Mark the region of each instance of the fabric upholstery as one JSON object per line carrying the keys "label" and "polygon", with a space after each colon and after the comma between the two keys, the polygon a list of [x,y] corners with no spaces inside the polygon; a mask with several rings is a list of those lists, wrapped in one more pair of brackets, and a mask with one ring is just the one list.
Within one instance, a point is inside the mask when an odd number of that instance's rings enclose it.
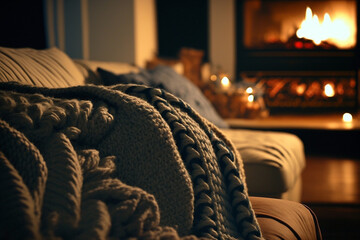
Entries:
{"label": "fabric upholstery", "polygon": [[309,239],[318,240],[322,238],[318,221],[315,214],[306,206],[296,202],[291,201],[268,198],[250,197],[251,201],[261,228],[263,235],[265,239],[278,240],[286,239],[287,240],[296,240],[301,239],[305,240]]}
{"label": "fabric upholstery", "polygon": [[6,82],[15,81],[20,83],[43,87],[48,87],[52,88],[59,87],[67,87],[80,85],[84,85],[84,77],[70,58],[63,52],[56,48],[52,48],[43,50],[37,50],[29,48],[16,49],[0,47],[0,82]]}
{"label": "fabric upholstery", "polygon": [[[254,196],[280,196],[296,185],[297,181],[301,178],[301,173],[305,167],[305,163],[304,147],[302,141],[295,135],[282,132],[249,130],[241,129],[224,129],[223,132],[234,144],[242,156],[248,181],[249,193]],[[293,200],[300,201],[300,199],[291,199]]]}
{"label": "fabric upholstery", "polygon": [[[54,87],[64,87],[88,83],[102,84],[102,79],[114,79],[109,84],[121,82],[126,83],[135,82],[162,88],[180,97],[190,104],[195,110],[219,127],[226,128],[227,124],[218,114],[199,89],[184,77],[176,73],[171,67],[159,66],[153,70],[146,71],[126,63],[89,61],[85,60],[77,60],[73,61],[63,52],[55,48],[44,50],[0,48],[0,81],[16,81],[37,86]],[[229,135],[236,144],[244,159],[251,193],[253,195],[280,197],[294,185],[304,165],[302,145],[297,140],[293,140],[287,144],[289,138],[285,135],[274,137],[274,133],[263,136],[271,143],[276,142],[271,146],[264,146],[262,133],[244,132],[237,134],[237,130],[230,130]],[[263,177],[259,180],[257,176],[261,172]],[[297,191],[293,196],[300,195]],[[82,79],[78,83],[75,79]],[[298,201],[300,197],[293,199]]]}

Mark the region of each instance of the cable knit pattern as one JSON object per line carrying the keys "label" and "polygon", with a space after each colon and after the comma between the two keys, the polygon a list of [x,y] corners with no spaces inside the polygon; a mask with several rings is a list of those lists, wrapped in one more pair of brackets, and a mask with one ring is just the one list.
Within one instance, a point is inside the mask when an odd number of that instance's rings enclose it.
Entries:
{"label": "cable knit pattern", "polygon": [[241,158],[232,145],[217,128],[192,110],[185,102],[164,91],[137,85],[118,85],[111,88],[95,86],[83,86],[60,89],[40,88],[8,83],[0,83],[0,170],[2,195],[1,199],[0,238],[37,239],[41,236],[50,239],[125,239],[129,238],[148,239],[261,239],[261,233],[247,194],[243,169],[237,169],[241,164]]}
{"label": "cable knit pattern", "polygon": [[[162,115],[169,125],[177,142],[177,145],[182,155],[185,165],[191,176],[195,195],[194,232],[205,237],[214,238],[234,239],[243,238],[249,239],[258,237],[259,231],[247,194],[247,190],[245,185],[241,178],[244,178],[244,173],[242,169],[240,173],[235,162],[236,160],[234,153],[234,147],[230,148],[214,133],[219,131],[210,123],[201,119],[199,115],[191,109],[191,107],[180,99],[175,97],[171,94],[161,90],[142,86],[119,85],[114,88],[139,97],[151,103]],[[209,151],[209,146],[213,147],[215,151]]]}

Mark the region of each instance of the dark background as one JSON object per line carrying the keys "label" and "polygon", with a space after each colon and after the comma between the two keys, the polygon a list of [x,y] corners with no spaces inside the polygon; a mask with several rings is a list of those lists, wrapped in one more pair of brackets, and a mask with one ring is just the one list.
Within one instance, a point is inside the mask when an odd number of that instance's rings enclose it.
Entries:
{"label": "dark background", "polygon": [[44,19],[43,2],[42,0],[9,0],[7,1],[2,1],[0,9],[0,27],[1,31],[0,40],[0,46],[19,48],[20,47],[29,47],[37,49],[42,49],[46,47],[46,43]]}
{"label": "dark background", "polygon": [[204,60],[208,61],[208,0],[157,0],[156,5],[158,25],[158,53],[159,57],[168,58],[177,58],[181,47],[187,47],[204,50]]}

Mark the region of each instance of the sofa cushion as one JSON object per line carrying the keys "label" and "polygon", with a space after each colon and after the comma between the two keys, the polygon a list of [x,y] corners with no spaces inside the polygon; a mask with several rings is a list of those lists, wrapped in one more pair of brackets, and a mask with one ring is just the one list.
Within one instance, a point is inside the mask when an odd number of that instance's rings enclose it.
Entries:
{"label": "sofa cushion", "polygon": [[[249,194],[255,196],[278,196],[292,188],[300,177],[305,165],[304,147],[302,141],[295,135],[289,133],[269,131],[264,131],[237,129],[224,129],[223,132],[234,144],[236,148],[240,153],[243,159],[247,179],[247,183],[249,190]],[[298,201],[301,199],[295,199]]]}
{"label": "sofa cushion", "polygon": [[227,123],[221,118],[207,98],[206,98],[198,87],[185,77],[179,74],[171,67],[160,65],[151,70],[141,70],[137,73],[120,74],[118,75],[115,74],[100,68],[98,70],[103,80],[104,85],[111,85],[111,83],[119,84],[120,83],[138,83],[164,89],[165,90],[184,100],[201,115],[219,127],[224,128],[228,127]]}
{"label": "sofa cushion", "polygon": [[293,201],[274,199],[270,198],[250,197],[251,202],[261,229],[264,239],[272,240],[289,239],[321,239],[321,233],[316,215],[309,208],[302,204]]}
{"label": "sofa cushion", "polygon": [[83,76],[74,63],[65,53],[56,48],[52,48],[43,50],[39,50],[28,48],[21,48],[17,49],[0,47],[0,82],[6,82],[15,81],[24,84],[50,88],[76,86],[76,85],[84,85],[84,78]]}

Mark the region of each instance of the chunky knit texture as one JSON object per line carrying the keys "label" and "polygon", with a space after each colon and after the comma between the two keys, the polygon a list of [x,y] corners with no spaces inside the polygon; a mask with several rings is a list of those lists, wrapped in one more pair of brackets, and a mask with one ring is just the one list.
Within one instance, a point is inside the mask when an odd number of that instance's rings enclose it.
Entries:
{"label": "chunky knit texture", "polygon": [[247,194],[243,171],[240,157],[232,145],[217,128],[192,110],[186,103],[170,94],[161,90],[137,85],[118,85],[110,88],[95,86],[86,86],[58,89],[40,88],[8,83],[0,83],[0,187],[2,192],[0,200],[0,238],[36,239],[42,236],[47,238],[88,239],[126,238],[151,239],[194,239],[198,238],[221,239],[261,239],[261,234]]}

